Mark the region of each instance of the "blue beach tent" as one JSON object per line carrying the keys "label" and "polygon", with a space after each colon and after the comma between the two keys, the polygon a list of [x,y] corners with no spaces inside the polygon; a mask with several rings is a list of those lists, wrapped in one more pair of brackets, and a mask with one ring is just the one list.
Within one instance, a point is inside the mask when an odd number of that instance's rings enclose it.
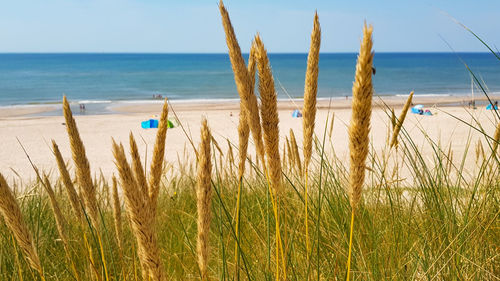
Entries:
{"label": "blue beach tent", "polygon": [[498,110],[498,106],[496,105],[492,106],[491,102],[490,105],[489,103],[486,107],[487,110],[492,110],[494,108],[496,110]]}
{"label": "blue beach tent", "polygon": [[[158,128],[159,122],[157,119],[151,119],[141,122],[141,127],[145,129],[156,128]],[[167,128],[174,128],[174,125],[172,121],[168,120],[167,119],[168,124]]]}
{"label": "blue beach tent", "polygon": [[145,129],[154,128],[158,128],[158,120],[154,119],[151,119],[141,122],[141,127]]}
{"label": "blue beach tent", "polygon": [[297,118],[302,117],[302,113],[297,109],[293,111],[292,116],[292,117]]}
{"label": "blue beach tent", "polygon": [[414,114],[417,114],[422,115],[424,113],[423,108],[425,106],[418,104],[420,105],[417,105],[411,108],[411,112]]}

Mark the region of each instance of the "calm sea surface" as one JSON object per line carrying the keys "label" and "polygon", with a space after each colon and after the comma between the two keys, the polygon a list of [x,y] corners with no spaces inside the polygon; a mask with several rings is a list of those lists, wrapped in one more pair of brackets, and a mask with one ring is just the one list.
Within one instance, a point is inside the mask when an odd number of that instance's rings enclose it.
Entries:
{"label": "calm sea surface", "polygon": [[[152,100],[153,94],[160,94],[174,100],[236,99],[237,95],[230,63],[227,54],[0,54],[0,106],[32,104],[42,104],[60,102],[64,93],[74,102],[100,104]],[[376,72],[374,79],[375,92],[379,95],[404,95],[414,90],[416,95],[465,95],[471,92],[471,78],[461,59],[485,82],[490,92],[500,92],[500,62],[488,53],[376,53],[374,61]],[[356,54],[321,54],[320,65],[318,95],[325,98],[350,95],[355,70]],[[287,99],[289,95],[294,98],[302,96],[306,66],[307,54],[271,54],[270,58],[279,98]]]}

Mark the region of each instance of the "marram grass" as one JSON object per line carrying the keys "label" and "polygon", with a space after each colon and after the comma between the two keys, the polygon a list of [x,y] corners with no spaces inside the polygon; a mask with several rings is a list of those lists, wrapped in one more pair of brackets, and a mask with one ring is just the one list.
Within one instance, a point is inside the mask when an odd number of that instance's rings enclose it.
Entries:
{"label": "marram grass", "polygon": [[[310,243],[309,239],[308,190],[308,176],[309,164],[311,160],[312,150],[312,142],[315,124],[316,114],[317,86],[319,67],[318,69],[319,59],[319,55],[321,39],[321,32],[318,15],[315,13],[313,29],[311,36],[310,50],[308,56],[304,94],[303,119],[303,132],[304,176],[304,205],[305,221],[306,259],[309,264]],[[300,166],[300,156],[296,155],[299,165],[299,171],[302,172],[302,168]],[[293,138],[292,142],[295,142],[295,138],[291,129],[291,138]]]}
{"label": "marram grass", "polygon": [[[219,5],[223,26],[225,32],[229,55],[234,75],[237,90],[240,97],[240,101],[248,115],[248,122],[255,144],[258,156],[263,163],[264,159],[264,146],[262,138],[262,132],[257,100],[253,90],[253,86],[255,81],[255,64],[250,60],[252,64],[248,64],[251,68],[249,72],[246,66],[228,13],[222,1],[221,1]],[[253,43],[250,52],[250,57],[255,60],[256,50]]]}
{"label": "marram grass", "polygon": [[[390,144],[391,148],[397,145],[397,139],[400,131],[412,102],[412,100],[414,92],[412,91],[409,96],[405,104],[399,117],[397,122],[395,121],[391,121],[394,125],[394,127],[392,137]],[[390,116],[394,116],[394,111],[391,111],[392,115]]]}
{"label": "marram grass", "polygon": [[211,176],[212,170],[212,164],[210,143],[211,143],[212,136],[208,127],[207,120],[203,118],[202,122],[201,133],[201,142],[199,148],[199,156],[197,170],[197,186],[196,190],[197,198],[197,211],[198,215],[197,224],[198,233],[197,240],[197,254],[201,277],[202,281],[209,280],[208,270],[209,248],[209,233],[211,221],[211,209],[210,211],[212,196]]}
{"label": "marram grass", "polygon": [[40,275],[40,278],[44,280],[44,274],[37,250],[35,247],[33,239],[25,223],[19,206],[10,188],[2,174],[0,174],[0,212],[3,217],[5,225],[8,227],[16,241],[29,265]]}
{"label": "marram grass", "polygon": [[349,188],[348,190],[351,208],[349,248],[347,266],[347,276],[346,280],[349,280],[350,272],[351,253],[355,213],[360,203],[363,185],[365,180],[366,162],[369,146],[369,136],[372,107],[373,86],[372,83],[373,55],[372,48],[372,32],[373,30],[371,26],[367,27],[365,23],[361,45],[356,68],[355,80],[353,85],[352,94],[352,115],[349,127],[349,144],[350,158],[349,181]]}
{"label": "marram grass", "polygon": [[91,178],[90,165],[85,152],[85,148],[83,143],[81,140],[75,120],[73,117],[69,104],[65,95],[63,98],[63,114],[65,118],[67,131],[69,137],[72,154],[76,169],[77,177],[77,182],[81,191],[85,208],[90,218],[93,227],[97,229],[99,228],[100,223],[98,207],[96,204],[97,200],[96,195],[96,188]]}
{"label": "marram grass", "polygon": [[[385,181],[382,173],[377,170],[370,172],[363,193],[364,203],[358,207],[353,243],[354,254],[351,263],[351,275],[358,280],[420,280],[424,279],[453,280],[459,275],[468,280],[496,280],[500,273],[498,266],[499,216],[497,203],[500,198],[498,175],[498,163],[488,157],[479,159],[478,168],[491,166],[495,169],[489,179],[486,172],[477,171],[474,177],[478,182],[477,191],[474,182],[462,182],[459,188],[446,179],[447,175],[429,168],[422,162],[411,160],[421,152],[408,145],[413,141],[403,133],[400,138],[400,151],[409,156],[401,160],[405,166],[421,172],[411,186],[400,186],[395,182]],[[344,279],[348,250],[349,217],[350,205],[343,179],[348,178],[346,163],[332,155],[325,155],[323,163],[322,197],[323,203],[321,217],[316,217],[318,205],[319,170],[311,170],[310,208],[311,224],[320,223],[319,234],[315,226],[310,228],[310,237],[321,237],[310,241],[314,250],[319,242],[319,260],[315,251],[309,267],[305,263],[306,252],[303,204],[298,193],[293,191],[297,186],[285,180],[282,200],[287,202],[287,213],[283,215],[286,220],[289,245],[286,254],[289,269],[286,276],[290,279],[305,280],[308,271],[314,281],[319,273],[322,280]],[[196,250],[197,232],[196,173],[187,171],[184,175],[173,176],[160,184],[156,230],[157,242],[165,274],[169,280],[199,279],[199,274]],[[24,195],[14,195],[29,234],[33,237],[33,246],[39,254],[40,265],[46,275],[63,280],[72,280],[70,265],[66,260],[64,249],[59,237],[48,197],[39,182],[28,184],[34,190]],[[267,256],[265,235],[266,218],[262,211],[265,206],[266,183],[261,171],[257,170],[253,178],[246,172],[241,208],[241,280],[247,280],[247,271],[253,280],[267,280]],[[228,280],[235,276],[233,222],[232,210],[236,209],[237,189],[233,186],[237,179],[229,177],[215,183],[211,210],[226,209],[228,213],[213,212],[209,235],[211,247],[208,263],[209,276],[214,280],[224,277]],[[113,207],[107,205],[103,198],[98,201],[109,238],[104,235],[103,244],[111,280],[141,280],[141,269],[136,240],[128,215],[124,217],[122,233],[123,257],[121,262],[117,244],[114,238]],[[33,280],[29,264],[25,261],[20,247],[13,248],[11,233],[2,218],[0,226],[0,280],[20,280],[14,253],[19,252],[21,270],[24,280]],[[82,234],[77,217],[71,212],[65,212],[69,245],[74,251],[80,247]],[[85,253],[73,256],[76,269],[84,277],[93,275]],[[60,191],[54,193],[62,209],[70,209],[71,205],[65,193]],[[12,182],[11,189],[28,189]],[[224,190],[224,195],[220,200],[216,193],[219,189]],[[454,173],[460,172],[460,166],[451,166]],[[491,148],[483,146],[487,153],[491,153]],[[53,187],[60,184],[52,180]],[[382,166],[384,161],[373,163]],[[318,267],[319,271],[309,269]],[[293,173],[287,172],[289,178]]]}

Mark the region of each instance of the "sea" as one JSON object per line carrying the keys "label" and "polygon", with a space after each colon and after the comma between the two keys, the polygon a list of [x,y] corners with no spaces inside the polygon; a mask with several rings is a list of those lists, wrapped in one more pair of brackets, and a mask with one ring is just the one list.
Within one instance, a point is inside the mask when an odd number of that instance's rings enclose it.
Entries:
{"label": "sea", "polygon": [[[0,54],[0,109],[8,107],[41,106],[61,103],[63,94],[74,104],[85,104],[88,113],[111,113],[113,107],[120,104],[162,102],[154,97],[160,95],[179,102],[196,102],[227,101],[239,99],[236,88],[228,54],[121,54],[99,53],[27,54],[15,53],[13,54]],[[467,67],[472,71],[488,93],[500,93],[500,62],[492,53],[375,53],[373,82],[376,96],[406,95],[411,91],[415,91],[415,96],[465,96],[471,93],[471,75]],[[357,53],[321,53],[319,65],[318,97],[324,99],[350,97],[354,77]],[[279,99],[295,99],[303,96],[307,54],[276,54],[269,55]],[[476,93],[481,94],[476,84]]]}

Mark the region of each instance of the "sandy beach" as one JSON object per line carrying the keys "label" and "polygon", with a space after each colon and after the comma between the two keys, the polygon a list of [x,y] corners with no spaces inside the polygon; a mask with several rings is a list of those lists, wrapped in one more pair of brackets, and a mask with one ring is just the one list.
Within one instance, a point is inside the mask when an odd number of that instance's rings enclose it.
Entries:
{"label": "sandy beach", "polygon": [[[37,116],[32,114],[54,109],[50,107],[32,111],[25,108],[2,110],[0,114],[0,142],[2,146],[0,152],[0,171],[10,180],[21,178],[25,182],[35,179],[35,174],[18,141],[22,143],[34,164],[40,169],[58,177],[56,164],[51,151],[50,143],[53,138],[59,146],[64,157],[72,167],[71,154],[63,116]],[[469,141],[471,145],[465,162],[467,169],[473,169],[475,161],[474,146],[479,139],[486,145],[484,137],[479,133],[457,119],[470,123],[476,118],[490,135],[494,133],[495,126],[493,113],[482,106],[475,110],[459,105],[464,102],[464,97],[421,97],[415,96],[413,104],[426,104],[434,116],[424,116],[408,114],[404,125],[417,145],[421,146],[427,157],[431,158],[433,153],[423,132],[431,139],[442,144],[446,149],[450,144],[457,161],[461,160]],[[105,177],[109,177],[116,172],[111,149],[112,138],[127,145],[130,131],[136,137],[142,157],[147,156],[147,162],[151,158],[156,129],[141,129],[140,122],[158,114],[162,108],[160,103],[125,105],[113,108],[116,114],[75,116],[79,131],[84,143],[92,171],[97,175],[102,171]],[[237,129],[239,106],[236,101],[222,102],[186,103],[173,102],[171,106],[196,145],[199,141],[199,126],[202,116],[207,118],[213,134],[223,150],[227,150],[227,139],[237,145]],[[347,128],[350,118],[350,99],[319,100],[315,134],[322,136],[328,115],[334,113],[334,126],[331,141],[337,155],[342,159],[348,159],[348,145]],[[398,117],[406,97],[387,97],[383,99],[374,97],[376,106],[373,113],[371,137],[374,149],[378,150],[384,147],[387,140],[389,118],[382,106],[383,102],[394,109]],[[166,160],[176,168],[178,164],[178,158],[192,158],[193,150],[180,126],[168,130]],[[291,117],[292,110],[303,105],[300,101],[281,101],[279,105],[281,147],[291,128],[301,143],[302,136],[302,119]],[[250,151],[254,156],[255,152],[252,146]],[[170,109],[170,117],[174,116]]]}

